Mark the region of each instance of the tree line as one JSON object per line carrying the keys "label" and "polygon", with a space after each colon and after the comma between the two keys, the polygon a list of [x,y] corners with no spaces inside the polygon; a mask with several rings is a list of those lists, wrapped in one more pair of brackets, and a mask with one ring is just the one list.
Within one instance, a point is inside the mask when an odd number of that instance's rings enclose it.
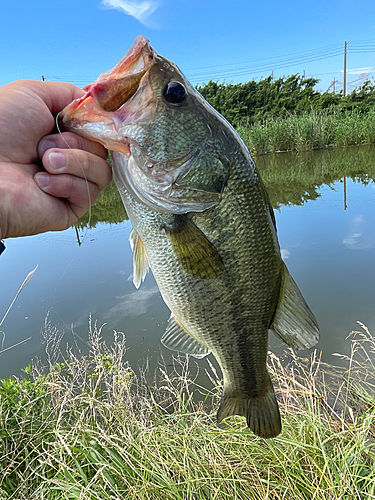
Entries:
{"label": "tree line", "polygon": [[312,110],[325,110],[330,113],[338,113],[355,110],[361,113],[366,113],[375,108],[375,82],[368,80],[360,87],[355,89],[345,97],[342,92],[338,93],[327,91],[322,93],[315,88],[319,80],[314,78],[305,78],[298,74],[286,77],[281,77],[276,79],[272,76],[257,81],[253,80],[243,83],[233,84],[219,83],[211,80],[202,86],[196,85],[197,89],[208,102],[231,123],[235,126],[242,123],[252,124],[262,122],[279,117],[284,117],[290,114],[297,114]]}

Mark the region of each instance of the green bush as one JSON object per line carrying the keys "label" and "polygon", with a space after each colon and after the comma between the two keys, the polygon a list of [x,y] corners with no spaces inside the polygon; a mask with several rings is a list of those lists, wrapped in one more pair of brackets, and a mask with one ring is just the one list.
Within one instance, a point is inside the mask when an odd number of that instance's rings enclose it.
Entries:
{"label": "green bush", "polygon": [[197,89],[210,104],[231,123],[235,126],[242,125],[252,125],[256,123],[262,123],[279,118],[285,118],[293,114],[300,115],[313,110],[318,111],[325,111],[326,114],[345,113],[349,111],[356,111],[363,115],[375,110],[375,83],[368,80],[359,88],[354,89],[351,93],[344,97],[342,93],[325,92],[321,93],[314,88],[320,80],[312,78],[305,78],[296,74],[291,76],[276,79],[272,76],[257,81],[253,80],[245,83],[233,84],[218,83],[211,80],[206,84],[197,87]]}

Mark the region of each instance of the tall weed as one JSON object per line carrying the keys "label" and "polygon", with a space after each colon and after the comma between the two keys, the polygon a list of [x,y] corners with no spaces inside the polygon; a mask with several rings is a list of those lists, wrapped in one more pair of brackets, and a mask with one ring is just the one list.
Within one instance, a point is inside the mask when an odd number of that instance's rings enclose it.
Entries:
{"label": "tall weed", "polygon": [[291,114],[286,117],[270,119],[260,123],[250,124],[243,121],[236,129],[251,152],[254,156],[281,151],[292,151],[301,152],[324,148],[330,146],[348,146],[375,142],[375,109],[365,114],[354,111],[329,113],[325,111],[312,110],[301,114]]}

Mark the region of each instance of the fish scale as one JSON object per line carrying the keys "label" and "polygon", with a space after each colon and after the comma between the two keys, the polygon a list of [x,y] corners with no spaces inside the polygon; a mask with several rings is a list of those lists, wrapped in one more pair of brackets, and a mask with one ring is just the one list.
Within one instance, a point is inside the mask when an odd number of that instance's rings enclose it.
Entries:
{"label": "fish scale", "polygon": [[319,339],[319,330],[316,320],[281,258],[273,211],[265,188],[249,153],[233,128],[203,98],[190,84],[176,65],[156,53],[145,37],[138,37],[129,51],[113,70],[101,75],[96,82],[86,87],[86,95],[71,103],[61,114],[61,123],[64,128],[101,143],[112,151],[114,178],[133,227],[130,237],[133,254],[133,282],[138,289],[150,265],[163,298],[172,313],[162,340],[163,346],[200,358],[213,353],[223,373],[223,392],[217,416],[218,423],[232,415],[244,415],[250,429],[259,436],[269,438],[277,436],[281,430],[281,420],[273,386],[266,367],[269,329],[289,345],[296,348],[311,348]]}
{"label": "fish scale", "polygon": [[[148,250],[148,257],[163,298],[174,315],[182,321],[184,326],[197,340],[209,345],[224,374],[224,385],[235,398],[245,394],[255,395],[259,390],[264,391],[264,382],[268,381],[265,362],[267,353],[268,329],[275,311],[278,295],[277,284],[281,270],[279,251],[275,251],[271,228],[266,224],[258,224],[262,214],[267,222],[266,205],[259,211],[259,203],[247,204],[252,193],[246,192],[244,198],[238,195],[244,184],[244,177],[249,177],[249,169],[243,155],[232,155],[243,160],[235,162],[220,205],[194,216],[194,222],[216,247],[224,262],[225,271],[214,280],[198,280],[188,275],[181,266],[168,238],[160,228],[174,216],[155,212],[134,198],[128,190],[121,193],[134,227]],[[264,249],[256,261],[252,261],[250,266],[246,256],[256,251],[260,244]],[[257,185],[254,181],[254,199],[258,194]],[[270,290],[274,291],[271,298]]]}

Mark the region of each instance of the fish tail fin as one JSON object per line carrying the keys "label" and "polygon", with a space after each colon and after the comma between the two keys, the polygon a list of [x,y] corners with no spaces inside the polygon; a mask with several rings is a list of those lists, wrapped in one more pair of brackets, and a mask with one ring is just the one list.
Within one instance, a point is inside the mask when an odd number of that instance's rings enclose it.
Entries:
{"label": "fish tail fin", "polygon": [[257,435],[264,438],[275,438],[281,431],[281,421],[279,409],[270,377],[267,373],[268,378],[266,391],[260,396],[252,397],[226,395],[224,390],[220,406],[217,415],[218,424],[225,418],[232,415],[240,415],[246,417],[248,427]]}

